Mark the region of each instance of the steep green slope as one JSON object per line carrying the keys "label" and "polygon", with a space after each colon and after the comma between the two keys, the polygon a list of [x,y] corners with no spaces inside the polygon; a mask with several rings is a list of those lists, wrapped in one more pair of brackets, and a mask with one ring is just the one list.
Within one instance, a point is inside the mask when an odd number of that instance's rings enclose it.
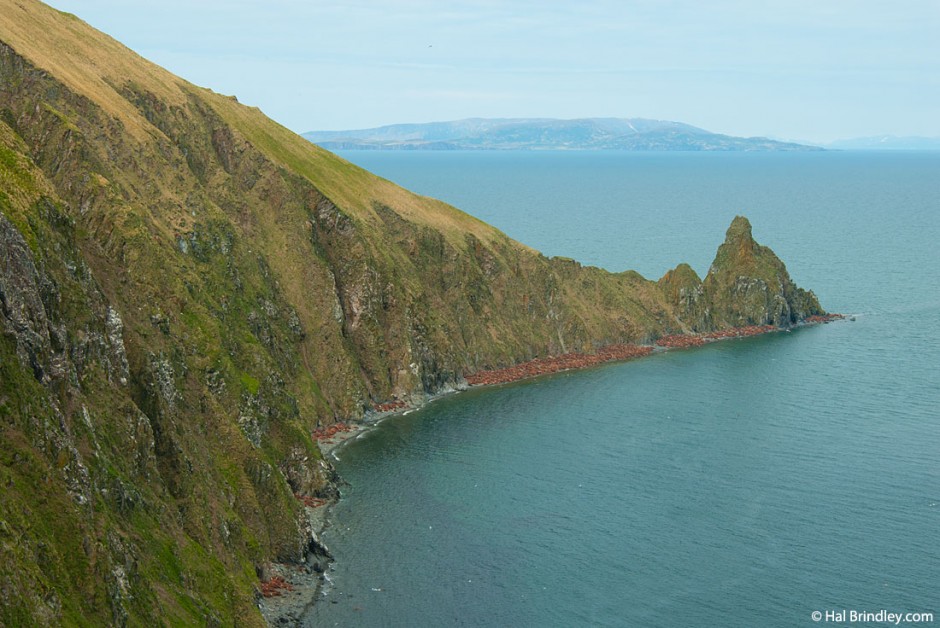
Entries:
{"label": "steep green slope", "polygon": [[[301,561],[315,548],[297,495],[331,495],[331,472],[309,434],[317,426],[361,416],[377,403],[409,399],[460,384],[463,374],[551,354],[593,350],[611,343],[647,342],[663,334],[743,322],[727,280],[705,281],[706,319],[682,309],[670,291],[631,272],[617,274],[546,258],[457,209],[410,193],[310,144],[252,109],[176,78],[76,19],[32,0],[0,0],[0,486],[0,624],[262,624],[255,602],[259,572],[268,561]],[[790,324],[820,308],[795,301],[777,323]],[[737,278],[736,257],[718,266]],[[761,263],[755,272],[786,270]]]}

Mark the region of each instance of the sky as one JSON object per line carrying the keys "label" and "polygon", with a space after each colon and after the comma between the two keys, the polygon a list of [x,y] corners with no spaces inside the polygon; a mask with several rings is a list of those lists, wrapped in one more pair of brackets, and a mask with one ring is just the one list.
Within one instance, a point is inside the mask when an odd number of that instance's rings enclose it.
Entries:
{"label": "sky", "polygon": [[562,2],[551,0],[223,0],[52,0],[49,4],[74,14],[151,60],[194,83],[238,97],[296,132],[364,128],[396,123],[452,120],[470,117],[640,117],[679,121],[720,133],[817,142],[872,135],[940,136],[940,0],[587,0]]}

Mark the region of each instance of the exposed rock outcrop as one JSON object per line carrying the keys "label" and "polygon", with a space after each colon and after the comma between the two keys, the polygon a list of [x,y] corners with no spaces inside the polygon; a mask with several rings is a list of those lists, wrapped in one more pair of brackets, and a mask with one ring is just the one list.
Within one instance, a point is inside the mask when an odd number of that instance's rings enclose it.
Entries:
{"label": "exposed rock outcrop", "polygon": [[810,316],[824,314],[815,295],[798,287],[792,282],[784,264],[768,247],[760,245],[754,241],[750,223],[744,216],[738,216],[732,222],[704,281],[704,294],[707,305],[706,319],[710,327],[715,329],[753,325],[772,325],[780,327],[790,327]]}
{"label": "exposed rock outcrop", "polygon": [[792,281],[783,262],[768,247],[760,245],[753,239],[751,226],[746,217],[737,216],[731,224],[704,281],[686,264],[682,264],[659,279],[659,285],[667,299],[675,308],[680,325],[694,332],[704,332],[735,327],[770,325],[783,328],[791,327],[813,316],[824,314],[815,295],[796,286]]}
{"label": "exposed rock outcrop", "polygon": [[686,327],[685,331],[701,331],[708,328],[708,307],[703,283],[696,272],[687,263],[681,263],[674,269],[667,272],[659,281],[659,286],[663,291],[667,300],[674,305],[677,318],[681,325]]}

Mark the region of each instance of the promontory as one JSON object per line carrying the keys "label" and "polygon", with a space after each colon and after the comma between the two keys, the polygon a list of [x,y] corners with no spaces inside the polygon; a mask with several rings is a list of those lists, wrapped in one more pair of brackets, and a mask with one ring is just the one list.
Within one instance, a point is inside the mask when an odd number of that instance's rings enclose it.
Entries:
{"label": "promontory", "polygon": [[384,404],[407,404],[463,384],[475,373],[573,352],[590,355],[616,345],[650,345],[663,336],[712,332],[750,325],[793,326],[823,312],[814,295],[795,286],[772,251],[754,242],[746,219],[736,218],[705,280],[681,265],[657,283],[630,271],[616,273],[544,256],[451,206],[410,193],[321,149],[249,107],[172,75],[71,15],[32,0],[0,0],[0,563],[0,625],[264,625],[257,603],[266,564],[303,562],[317,547],[304,512],[312,501],[334,495],[333,476],[312,435],[339,421],[355,421]]}

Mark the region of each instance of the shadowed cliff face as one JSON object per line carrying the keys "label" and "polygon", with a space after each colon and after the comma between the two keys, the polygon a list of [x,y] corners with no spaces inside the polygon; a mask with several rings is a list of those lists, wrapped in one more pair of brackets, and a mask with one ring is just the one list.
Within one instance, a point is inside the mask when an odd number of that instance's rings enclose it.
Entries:
{"label": "shadowed cliff face", "polygon": [[9,625],[92,623],[261,624],[255,601],[258,572],[271,560],[302,562],[314,548],[298,496],[332,495],[331,472],[309,434],[317,426],[360,416],[378,403],[415,397],[461,384],[464,374],[542,356],[652,340],[663,334],[758,322],[788,325],[819,309],[813,296],[793,287],[781,262],[751,240],[749,226],[737,219],[704,284],[686,265],[656,284],[630,272],[614,274],[569,260],[546,258],[454,208],[401,190],[288,132],[253,109],[187,83],[142,59],[77,19],[30,0],[0,0],[0,486],[0,562],[0,622]]}

